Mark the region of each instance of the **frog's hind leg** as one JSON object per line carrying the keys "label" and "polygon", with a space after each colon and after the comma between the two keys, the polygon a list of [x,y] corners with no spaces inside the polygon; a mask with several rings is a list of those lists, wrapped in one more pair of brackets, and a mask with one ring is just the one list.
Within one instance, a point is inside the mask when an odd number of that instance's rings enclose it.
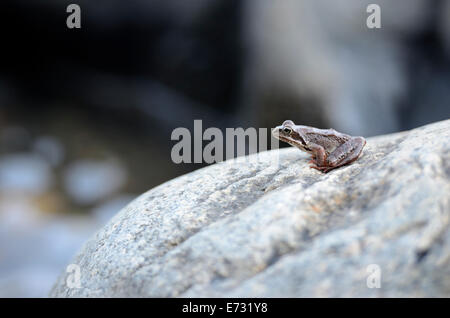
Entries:
{"label": "frog's hind leg", "polygon": [[325,173],[335,168],[352,163],[354,161],[360,156],[362,150],[366,143],[365,139],[362,137],[354,137],[349,140],[334,150],[327,158],[327,163],[323,170]]}

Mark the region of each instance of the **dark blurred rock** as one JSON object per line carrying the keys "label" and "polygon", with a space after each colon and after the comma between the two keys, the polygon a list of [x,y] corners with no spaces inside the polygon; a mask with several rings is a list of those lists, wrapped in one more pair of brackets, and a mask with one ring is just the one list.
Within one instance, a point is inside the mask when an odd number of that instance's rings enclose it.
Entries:
{"label": "dark blurred rock", "polygon": [[[165,296],[222,297],[297,297],[320,296],[348,297],[393,296],[423,297],[450,296],[450,156],[450,119],[405,132],[368,139],[362,156],[353,164],[335,170],[325,175],[308,167],[306,155],[294,148],[264,152],[258,156],[244,157],[214,165],[172,180],[143,194],[120,212],[88,242],[71,262],[81,267],[81,289],[71,289],[66,286],[66,273],[61,274],[50,296],[63,297],[84,297],[101,296],[114,297]],[[381,288],[369,288],[367,283],[373,263],[381,270]]]}
{"label": "dark blurred rock", "polygon": [[0,150],[5,153],[8,152],[21,152],[29,150],[32,140],[31,136],[29,132],[25,127],[17,126],[7,126],[0,130]]}
{"label": "dark blurred rock", "polygon": [[[7,0],[0,28],[10,30],[3,39],[5,45],[12,48],[0,62],[3,77],[0,81],[13,91],[28,109],[44,108],[59,102],[103,111],[102,119],[113,112],[147,119],[153,139],[164,138],[160,132],[166,127],[187,126],[200,117],[213,123],[226,116],[235,117],[216,126],[251,125],[261,127],[270,127],[288,118],[297,122],[324,128],[332,127],[351,134],[371,135],[407,129],[449,117],[449,108],[428,96],[435,96],[439,100],[449,99],[449,90],[436,90],[432,87],[445,85],[449,76],[449,44],[448,1],[434,1],[418,0],[380,1],[382,27],[378,31],[366,28],[367,6],[372,1],[294,0],[281,1],[261,0],[199,0],[181,4],[177,1],[112,0],[106,5],[86,0],[78,2],[82,10],[82,29],[70,30],[65,27],[65,3],[42,1]],[[424,68],[429,70],[426,88],[421,85]]]}
{"label": "dark blurred rock", "polygon": [[[291,0],[282,2],[266,0],[245,1],[243,31],[247,50],[244,93],[242,104],[249,108],[244,111],[256,126],[269,126],[289,118],[297,122],[324,128],[331,127],[354,134],[373,135],[407,129],[449,117],[450,113],[447,105],[429,99],[425,102],[419,102],[430,94],[444,101],[450,97],[448,89],[437,91],[429,86],[440,86],[440,82],[429,82],[435,78],[449,78],[449,59],[442,55],[442,44],[447,41],[448,16],[439,12],[447,5],[442,2],[434,2],[432,6],[426,0],[377,1],[381,8],[381,29],[368,29],[366,25],[367,7],[373,1]],[[423,67],[429,69],[428,86],[421,85]],[[425,114],[427,116],[409,116],[410,113]]]}
{"label": "dark blurred rock", "polygon": [[438,22],[439,23],[440,35],[445,45],[447,56],[450,60],[450,18],[449,20],[450,12],[450,2],[448,1],[442,1],[442,5],[443,7],[439,12],[440,14]]}
{"label": "dark blurred rock", "polygon": [[[31,2],[7,0],[4,4],[4,19],[0,22],[11,31],[3,40],[14,50],[6,52],[7,56],[0,64],[5,81],[18,90],[24,100],[31,99],[30,108],[47,107],[47,103],[38,103],[50,100],[67,100],[90,107],[109,107],[109,101],[115,98],[133,100],[133,91],[127,90],[127,83],[143,79],[152,79],[193,100],[214,109],[229,111],[234,108],[240,81],[240,37],[239,0],[198,0],[193,2],[132,0],[126,2],[114,0],[104,4],[83,0],[76,3],[81,7],[82,20],[80,30],[70,30],[65,26],[66,7],[69,3],[38,1]],[[106,97],[98,103],[87,103],[92,97],[92,91],[86,88],[86,84],[95,84],[93,91],[101,90],[108,75],[120,79],[122,84],[116,87],[113,81]],[[121,103],[118,111],[128,111],[133,105]],[[165,105],[156,105],[163,109]],[[35,18],[38,11],[40,18]]]}

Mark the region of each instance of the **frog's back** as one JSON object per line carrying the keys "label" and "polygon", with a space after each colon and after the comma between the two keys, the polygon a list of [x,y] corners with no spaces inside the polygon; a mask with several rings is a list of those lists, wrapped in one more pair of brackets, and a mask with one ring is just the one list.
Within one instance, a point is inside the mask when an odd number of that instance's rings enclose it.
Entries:
{"label": "frog's back", "polygon": [[350,139],[351,139],[351,136],[341,133],[333,129],[321,129],[315,128],[307,133],[309,141],[322,146],[329,155],[332,152],[338,147]]}

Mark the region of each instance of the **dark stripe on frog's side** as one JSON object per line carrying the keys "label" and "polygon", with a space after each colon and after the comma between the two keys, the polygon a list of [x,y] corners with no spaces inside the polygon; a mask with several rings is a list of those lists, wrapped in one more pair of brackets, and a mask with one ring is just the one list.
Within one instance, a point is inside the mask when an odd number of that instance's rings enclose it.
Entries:
{"label": "dark stripe on frog's side", "polygon": [[[284,137],[285,136],[279,136],[279,138],[280,140],[289,144],[294,147],[298,148],[298,144],[296,142]],[[311,152],[311,149],[305,146],[303,146],[304,150],[309,151],[307,152]]]}
{"label": "dark stripe on frog's side", "polygon": [[294,130],[293,130],[290,136],[292,138],[298,141],[299,142],[300,142],[305,146],[306,144],[303,138],[301,137],[299,133]]}

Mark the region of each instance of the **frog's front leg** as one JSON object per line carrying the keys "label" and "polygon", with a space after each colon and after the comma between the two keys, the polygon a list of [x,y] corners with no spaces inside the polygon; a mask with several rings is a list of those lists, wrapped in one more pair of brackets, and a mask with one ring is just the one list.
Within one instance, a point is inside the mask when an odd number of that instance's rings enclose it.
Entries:
{"label": "frog's front leg", "polygon": [[314,165],[309,167],[314,168],[320,170],[319,167],[324,166],[326,165],[327,161],[327,154],[325,150],[322,146],[318,145],[310,145],[312,156],[311,160],[308,162],[316,165]]}
{"label": "frog's front leg", "polygon": [[338,167],[351,163],[359,157],[366,142],[363,137],[353,137],[346,142],[335,149],[326,159],[326,164],[318,169],[326,173],[327,172]]}

